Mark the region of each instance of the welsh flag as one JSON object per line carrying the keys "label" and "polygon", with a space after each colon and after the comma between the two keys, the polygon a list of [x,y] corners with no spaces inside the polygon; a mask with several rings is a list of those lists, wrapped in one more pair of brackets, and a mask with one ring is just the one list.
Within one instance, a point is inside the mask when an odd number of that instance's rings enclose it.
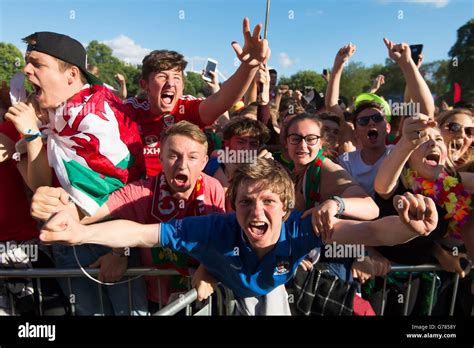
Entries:
{"label": "welsh flag", "polygon": [[93,215],[107,199],[109,194],[131,181],[139,179],[144,171],[143,151],[137,126],[126,113],[126,109],[121,101],[112,94],[106,87],[98,85],[87,85],[64,105],[49,114],[51,131],[47,140],[49,165],[53,168],[62,187],[68,192],[75,203],[79,206],[89,215]]}

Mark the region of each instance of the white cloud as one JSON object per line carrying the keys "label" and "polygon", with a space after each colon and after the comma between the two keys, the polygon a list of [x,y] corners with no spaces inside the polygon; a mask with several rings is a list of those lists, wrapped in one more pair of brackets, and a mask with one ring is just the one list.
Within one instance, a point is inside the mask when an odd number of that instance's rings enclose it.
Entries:
{"label": "white cloud", "polygon": [[319,16],[324,14],[324,11],[322,10],[318,10],[314,11],[312,10],[308,10],[305,12],[305,16],[310,17]]}
{"label": "white cloud", "polygon": [[185,59],[188,63],[186,70],[189,71],[199,72],[203,69],[205,69],[207,62],[208,57],[194,56],[185,56]]}
{"label": "white cloud", "polygon": [[413,3],[434,4],[433,5],[437,8],[441,8],[447,6],[450,0],[406,0],[406,2]]}
{"label": "white cloud", "polygon": [[290,58],[289,55],[285,52],[281,52],[278,57],[278,61],[279,63],[283,68],[287,68],[295,64],[295,60]]}
{"label": "white cloud", "polygon": [[114,56],[131,64],[140,64],[145,56],[152,50],[144,48],[137,44],[130,38],[124,35],[120,35],[110,40],[105,40],[101,43],[103,43],[110,47],[113,51]]}
{"label": "white cloud", "polygon": [[425,4],[431,4],[435,6],[437,8],[442,8],[448,5],[450,1],[451,0],[379,0],[379,2],[386,3],[402,2],[406,3]]}

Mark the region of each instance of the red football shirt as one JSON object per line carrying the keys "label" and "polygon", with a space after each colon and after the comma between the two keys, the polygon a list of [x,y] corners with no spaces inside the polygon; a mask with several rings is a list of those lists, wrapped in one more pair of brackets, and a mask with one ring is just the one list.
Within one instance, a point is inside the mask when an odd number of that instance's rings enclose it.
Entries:
{"label": "red football shirt", "polygon": [[125,104],[128,108],[130,116],[137,122],[142,141],[144,148],[144,153],[147,177],[156,176],[161,170],[161,165],[159,160],[160,146],[160,139],[162,131],[174,124],[180,121],[185,120],[195,124],[201,128],[206,126],[201,120],[199,112],[199,105],[204,99],[187,95],[180,98],[171,112],[167,114],[153,115],[151,112],[149,101],[145,99],[133,98],[126,99]]}

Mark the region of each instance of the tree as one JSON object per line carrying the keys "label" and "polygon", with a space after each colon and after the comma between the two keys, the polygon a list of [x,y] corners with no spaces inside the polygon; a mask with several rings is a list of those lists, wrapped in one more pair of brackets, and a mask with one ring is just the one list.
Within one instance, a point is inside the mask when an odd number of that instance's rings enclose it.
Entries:
{"label": "tree", "polygon": [[200,74],[192,72],[187,72],[186,75],[184,93],[198,97],[202,97],[208,95],[206,91],[207,85],[203,79],[202,78]]}
{"label": "tree", "polygon": [[474,19],[471,19],[457,30],[457,40],[449,52],[452,64],[449,64],[449,78],[450,82],[457,82],[461,86],[462,94],[462,99],[474,98],[474,73],[473,75],[474,67]]}
{"label": "tree", "polygon": [[88,59],[88,63],[97,66],[100,72],[98,77],[104,82],[112,86],[119,87],[114,76],[118,73],[123,74],[126,80],[128,95],[134,95],[138,94],[139,88],[139,81],[141,72],[141,68],[132,64],[127,63],[113,56],[113,50],[106,45],[95,40],[92,40],[86,48]]}
{"label": "tree", "polygon": [[429,87],[431,92],[436,96],[440,96],[446,93],[446,89],[449,84],[449,70],[450,60],[439,60],[422,65],[421,68],[422,73]]}
{"label": "tree", "polygon": [[385,84],[381,86],[377,94],[384,97],[386,100],[399,101],[397,102],[403,101],[404,92],[405,88],[405,80],[402,72],[399,66],[389,58],[385,59],[385,64],[377,74],[381,74],[385,76]]}
{"label": "tree", "polygon": [[350,62],[344,69],[341,79],[340,88],[340,95],[346,97],[350,101],[354,97],[363,92],[367,91],[368,87],[370,88],[371,82],[371,70],[365,67],[362,63],[358,62]]}
{"label": "tree", "polygon": [[8,82],[15,73],[23,68],[25,63],[24,58],[21,52],[17,47],[12,44],[8,43],[0,42],[0,81],[6,81]]}
{"label": "tree", "polygon": [[281,77],[279,84],[282,85],[288,85],[290,89],[295,90],[300,90],[304,93],[305,87],[312,87],[316,89],[315,91],[324,92],[326,88],[326,84],[324,80],[319,73],[309,70],[303,70],[305,71],[300,71],[288,78],[284,77],[285,76]]}

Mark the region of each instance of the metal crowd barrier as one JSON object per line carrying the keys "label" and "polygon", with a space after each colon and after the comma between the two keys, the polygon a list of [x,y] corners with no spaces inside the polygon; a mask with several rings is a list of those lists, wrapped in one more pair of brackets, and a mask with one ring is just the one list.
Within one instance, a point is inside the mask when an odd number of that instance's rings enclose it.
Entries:
{"label": "metal crowd barrier", "polygon": [[[34,269],[8,269],[0,268],[0,279],[17,278],[28,278],[35,279],[39,300],[39,314],[43,316],[43,310],[42,305],[43,295],[41,289],[40,278],[67,278],[69,294],[73,293],[71,283],[71,278],[84,277],[84,273],[79,269],[69,269],[47,268],[42,269],[38,268]],[[148,268],[142,267],[140,268],[131,268],[126,271],[123,278],[128,278],[128,302],[130,310],[132,309],[132,290],[131,281],[133,281],[132,277],[143,276],[153,276],[180,275],[176,270],[161,270],[154,268]],[[86,270],[89,275],[97,278],[100,270],[96,268],[87,268]],[[15,302],[11,293],[9,294],[11,306],[10,310],[12,315],[16,314]],[[101,312],[104,313],[102,297],[102,285],[97,283],[101,307]],[[75,316],[74,303],[70,303],[71,314]]]}
{"label": "metal crowd barrier", "polygon": [[[404,295],[405,299],[402,315],[407,316],[410,299],[411,288],[413,277],[413,273],[418,272],[433,272],[430,291],[430,301],[428,311],[428,317],[432,314],[433,307],[434,303],[433,304],[436,282],[436,271],[443,271],[439,265],[431,264],[424,265],[418,265],[414,266],[406,265],[392,265],[390,273],[395,272],[409,272],[408,285]],[[453,290],[450,305],[449,315],[452,316],[454,312],[455,305],[459,282],[460,276],[457,274],[453,274]],[[387,277],[383,276],[384,280],[382,294],[382,302],[381,315],[383,315],[385,310],[386,300]],[[470,269],[474,268],[474,266]]]}
{"label": "metal crowd barrier", "polygon": [[[192,307],[193,303],[197,303],[197,292],[194,288],[184,294],[180,295],[178,299],[157,311],[154,315],[174,315],[184,309],[186,315],[213,315],[212,300],[214,297],[218,308],[213,312],[219,315],[231,315],[233,312],[233,296],[231,290],[221,286],[216,289],[214,294],[208,299],[202,307],[197,309],[196,313],[192,314]],[[69,292],[72,293],[70,278],[85,276],[80,269],[54,269],[0,269],[0,279],[15,278],[35,278],[40,300],[39,311],[43,316],[41,301],[42,297],[40,279],[43,278],[54,278],[63,277],[68,279],[69,288]],[[412,283],[412,275],[416,272],[433,272],[430,293],[430,299],[428,315],[432,313],[436,281],[436,271],[443,271],[438,265],[427,264],[429,265],[406,266],[404,265],[392,265],[391,272],[409,272],[408,285],[404,295],[406,300],[404,304],[402,315],[408,315],[408,311],[409,301]],[[129,278],[141,275],[146,276],[180,275],[176,270],[161,270],[153,268],[129,268],[123,276]],[[459,274],[453,274],[453,291],[450,304],[449,314],[453,316],[459,281]],[[381,315],[383,315],[385,310],[386,301],[385,297],[387,284],[387,277],[383,277],[384,281],[383,286]],[[129,294],[128,299],[130,308],[132,308],[132,291],[131,282],[129,282]],[[92,276],[98,276],[100,269],[85,269]],[[10,301],[12,305],[11,312],[15,316],[15,309],[12,294],[10,294]],[[99,289],[99,296],[102,297],[102,289],[101,284],[97,284]],[[71,303],[71,312],[74,316],[74,305]]]}

